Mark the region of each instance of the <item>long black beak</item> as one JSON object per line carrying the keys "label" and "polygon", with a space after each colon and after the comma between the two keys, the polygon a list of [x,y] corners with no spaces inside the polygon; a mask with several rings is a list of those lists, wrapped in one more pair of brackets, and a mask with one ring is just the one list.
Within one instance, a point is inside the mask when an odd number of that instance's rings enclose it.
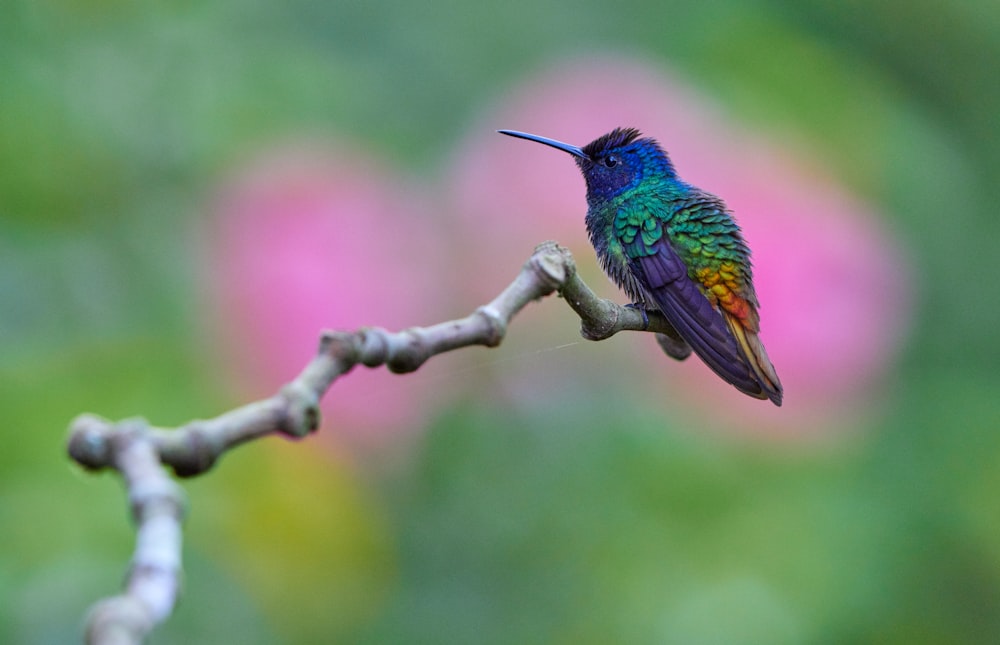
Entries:
{"label": "long black beak", "polygon": [[501,130],[496,131],[502,134],[510,136],[524,139],[540,143],[563,151],[582,159],[590,158],[583,152],[581,148],[574,146],[552,139],[522,132],[510,130]]}

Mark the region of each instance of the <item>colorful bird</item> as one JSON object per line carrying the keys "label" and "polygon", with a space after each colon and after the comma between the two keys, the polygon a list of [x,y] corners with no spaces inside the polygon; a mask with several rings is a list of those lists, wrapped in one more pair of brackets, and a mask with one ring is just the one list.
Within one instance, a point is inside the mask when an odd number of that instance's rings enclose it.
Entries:
{"label": "colorful bird", "polygon": [[759,336],[758,300],[754,291],[749,248],[723,200],[680,180],[667,154],[653,138],[643,138],[635,128],[618,128],[581,148],[540,136],[509,130],[498,130],[502,134],[538,142],[572,154],[586,181],[588,209],[585,220],[588,233],[604,271],[643,310],[660,310],[676,332],[657,338],[666,352],[682,360],[692,350],[719,376],[745,394],[781,405],[783,389]]}

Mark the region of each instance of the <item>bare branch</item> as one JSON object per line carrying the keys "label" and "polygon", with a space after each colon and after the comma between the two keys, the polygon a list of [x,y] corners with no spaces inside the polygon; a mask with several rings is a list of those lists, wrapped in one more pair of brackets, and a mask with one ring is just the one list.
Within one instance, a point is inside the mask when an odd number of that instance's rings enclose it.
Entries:
{"label": "bare branch", "polygon": [[182,524],[185,506],[183,491],[167,476],[166,465],[182,478],[207,472],[222,454],[242,443],[276,433],[302,439],[320,426],[319,401],[335,381],[359,363],[369,367],[384,365],[393,373],[415,372],[429,357],[470,345],[499,346],[513,317],[529,303],[558,291],[581,319],[581,334],[589,340],[603,340],[623,330],[656,332],[666,353],[680,359],[684,348],[671,350],[672,328],[658,312],[646,312],[598,298],[577,275],[570,251],[550,241],[539,245],[515,279],[500,295],[465,318],[393,333],[380,328],[362,328],[355,331],[323,331],[317,354],[296,378],[272,397],[242,406],[212,419],[193,421],[174,429],[152,427],[145,419],[130,419],[116,423],[85,413],[71,423],[68,451],[72,458],[89,470],[115,469],[123,475],[137,529],[137,543],[123,594],[99,602],[90,610],[86,635],[90,644],[140,643],[155,626],[170,616],[180,588]]}
{"label": "bare branch", "polygon": [[[147,434],[144,421],[130,420],[115,425],[107,435],[109,466],[121,471],[127,487],[132,514],[137,526],[137,544],[131,565],[125,593],[102,601],[91,609],[87,631],[88,643],[138,643],[158,623],[166,619],[172,612],[180,584],[182,532],[181,523],[185,507],[184,493],[162,467],[154,443]],[[95,418],[81,419],[87,423]]]}

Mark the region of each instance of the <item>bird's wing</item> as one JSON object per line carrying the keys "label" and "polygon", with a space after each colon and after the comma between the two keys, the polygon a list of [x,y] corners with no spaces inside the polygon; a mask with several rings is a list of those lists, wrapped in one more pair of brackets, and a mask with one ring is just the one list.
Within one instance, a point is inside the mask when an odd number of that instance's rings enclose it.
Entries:
{"label": "bird's wing", "polygon": [[640,252],[627,252],[630,268],[651,299],[680,335],[715,373],[744,393],[762,399],[769,397],[746,363],[724,318],[688,275],[687,266],[663,235],[651,245],[643,245]]}

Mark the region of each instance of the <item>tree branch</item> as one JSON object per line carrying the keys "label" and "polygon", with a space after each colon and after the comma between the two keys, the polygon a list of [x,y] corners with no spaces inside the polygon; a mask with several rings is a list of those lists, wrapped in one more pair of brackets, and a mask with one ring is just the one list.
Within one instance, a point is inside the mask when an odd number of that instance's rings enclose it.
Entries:
{"label": "tree branch", "polygon": [[182,478],[198,475],[208,471],[221,455],[239,444],[276,433],[299,439],[318,429],[320,422],[319,401],[335,380],[360,363],[370,368],[384,365],[395,374],[416,371],[429,357],[470,345],[499,346],[511,320],[527,304],[558,291],[581,319],[581,335],[590,340],[603,340],[621,331],[655,331],[664,351],[678,359],[686,357],[682,347],[671,345],[672,328],[658,312],[646,312],[599,298],[578,276],[570,251],[550,241],[538,246],[513,282],[500,295],[465,318],[396,332],[374,327],[351,331],[323,331],[317,354],[297,377],[272,397],[254,402],[207,420],[196,420],[174,429],[152,427],[144,418],[114,422],[86,413],[71,422],[68,455],[89,470],[115,469],[122,474],[137,527],[137,543],[123,594],[100,601],[89,611],[86,642],[100,645],[139,643],[172,612],[180,588],[182,524],[185,507],[183,490],[167,475],[166,465]]}

